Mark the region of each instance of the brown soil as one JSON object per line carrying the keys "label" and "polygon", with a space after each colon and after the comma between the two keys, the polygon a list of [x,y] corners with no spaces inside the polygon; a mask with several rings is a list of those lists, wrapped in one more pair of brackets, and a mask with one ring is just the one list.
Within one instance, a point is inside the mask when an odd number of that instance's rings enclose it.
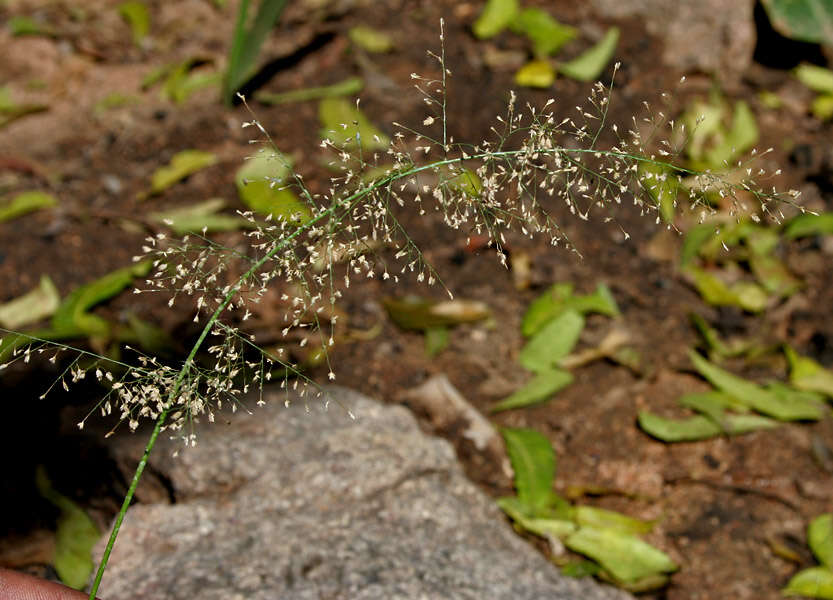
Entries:
{"label": "brown soil", "polygon": [[[687,315],[697,311],[724,332],[763,333],[772,341],[787,342],[830,367],[833,362],[833,288],[829,287],[831,246],[823,241],[792,243],[782,249],[789,265],[807,284],[792,300],[758,316],[710,307],[682,280],[675,263],[681,239],[623,206],[614,216],[631,236],[626,242],[618,224],[578,221],[555,209],[580,255],[519,237],[508,240],[511,253],[530,255],[532,269],[528,286],[519,290],[491,251],[474,252],[436,219],[404,216],[409,231],[456,297],[486,301],[496,317],[487,325],[453,328],[448,348],[432,359],[426,357],[423,336],[398,330],[386,316],[380,299],[410,293],[440,297],[442,292],[409,282],[395,286],[372,279],[350,287],[340,307],[352,332],[382,326],[378,336],[339,343],[332,356],[339,383],[389,402],[403,402],[403,394],[433,374],[444,373],[471,404],[483,411],[523,383],[527,377],[515,360],[523,342],[518,325],[529,302],[555,281],[572,281],[580,292],[591,292],[600,281],[610,285],[647,370],[641,378],[614,364],[599,362],[575,370],[576,382],[544,405],[493,416],[495,425],[536,428],[550,439],[558,457],[557,490],[608,490],[581,500],[660,522],[649,538],[682,566],[656,598],[779,598],[779,590],[799,567],[811,564],[804,533],[809,519],[832,508],[833,475],[813,459],[813,440],[833,446],[833,422],[783,425],[774,431],[667,446],[643,434],[634,423],[639,409],[673,415],[679,394],[708,388],[691,370],[686,351],[699,342]],[[47,272],[64,295],[76,286],[129,263],[154,225],[145,220],[146,213],[220,196],[237,205],[233,174],[251,149],[243,108],[224,109],[212,88],[198,92],[180,106],[161,98],[157,88],[141,92],[141,79],[155,67],[195,55],[221,66],[232,27],[231,8],[220,11],[209,1],[149,2],[154,19],[153,46],[137,49],[112,3],[100,0],[75,10],[70,2],[16,1],[0,6],[0,23],[15,14],[41,18],[57,31],[56,37],[13,37],[0,27],[0,76],[18,100],[47,103],[50,110],[18,120],[0,129],[0,193],[37,189],[55,194],[61,205],[0,225],[0,303],[28,291]],[[437,74],[437,64],[425,52],[437,46],[439,17],[445,17],[447,62],[452,72],[448,120],[455,139],[478,141],[505,107],[514,71],[488,69],[481,59],[487,47],[522,48],[513,35],[482,43],[469,34],[477,3],[384,1],[363,8],[351,2],[311,3],[324,7],[310,11],[293,2],[263,54],[279,59],[266,89],[282,90],[329,84],[356,74],[366,79],[361,108],[376,123],[419,123],[426,115],[409,73]],[[35,372],[14,369],[2,378],[4,472],[1,485],[4,504],[0,564],[35,570],[50,555],[52,511],[30,485],[34,464],[47,463],[58,488],[82,502],[102,525],[113,516],[125,487],[124,473],[107,459],[104,424],[82,435],[71,424],[100,391],[91,386],[37,400],[43,378],[56,375],[44,367]],[[779,188],[801,188],[811,209],[833,209],[829,125],[823,126],[799,110],[764,111],[755,98],[764,80],[768,89],[788,84],[788,73],[755,65],[745,80],[733,82],[733,96],[749,100],[759,115],[762,147],[775,146],[768,164],[784,167]],[[658,90],[671,90],[680,76],[657,62],[661,41],[651,38],[637,21],[624,21],[617,57],[624,64],[616,82],[611,121],[626,126],[644,100],[659,104]],[[327,185],[314,101],[273,107],[254,104],[259,120],[298,167],[313,192]],[[156,323],[181,340],[180,353],[194,333],[187,310],[168,310],[160,296],[123,294],[99,310],[118,322],[132,313]],[[217,153],[220,163],[151,199],[140,199],[153,170],[187,147]],[[479,455],[454,427],[438,432],[454,442],[471,478],[495,496],[511,493],[511,484],[495,461]],[[345,32],[358,23],[394,31],[398,46],[391,54],[362,56],[351,48]],[[521,91],[519,104],[541,105],[552,93],[568,112],[588,95],[589,85],[560,78],[551,92]],[[581,28],[615,24],[558,0],[559,19]],[[757,365],[731,365],[760,380],[785,377],[784,362],[773,360]],[[597,343],[611,325],[608,319],[591,317],[582,345]],[[122,107],[96,110],[96,103],[114,91],[137,99]],[[711,82],[694,74],[688,91],[673,100],[677,111],[691,93],[707,93]],[[794,548],[803,561],[800,566],[774,554],[771,539]],[[225,245],[241,243],[242,233],[217,235]]]}

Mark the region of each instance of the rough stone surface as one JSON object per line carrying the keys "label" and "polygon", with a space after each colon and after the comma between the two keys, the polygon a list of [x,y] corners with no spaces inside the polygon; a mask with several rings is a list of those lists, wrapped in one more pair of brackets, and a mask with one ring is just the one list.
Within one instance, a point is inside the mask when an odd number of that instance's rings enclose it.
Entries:
{"label": "rough stone surface", "polygon": [[753,16],[754,0],[636,0],[591,0],[592,6],[599,14],[614,19],[628,17],[638,17],[644,20],[648,32],[664,40],[665,48],[662,59],[667,65],[685,71],[700,70],[707,73],[719,75],[737,75],[745,71],[751,62],[756,40],[756,35]]}
{"label": "rough stone surface", "polygon": [[[177,499],[175,504],[135,505],[127,514],[100,591],[100,598],[236,600],[295,599],[540,599],[626,599],[629,595],[591,581],[562,578],[555,568],[513,532],[492,501],[465,478],[448,442],[422,434],[410,413],[402,407],[385,406],[352,392],[335,388],[328,412],[313,400],[306,409],[300,402],[286,409],[278,392],[269,392],[269,405],[233,416],[229,425],[217,424],[200,429],[197,446],[171,459],[172,442],[166,440],[153,456],[150,467],[168,477]],[[342,407],[348,408],[357,418],[352,421]],[[126,452],[139,453],[139,439],[135,448]]]}

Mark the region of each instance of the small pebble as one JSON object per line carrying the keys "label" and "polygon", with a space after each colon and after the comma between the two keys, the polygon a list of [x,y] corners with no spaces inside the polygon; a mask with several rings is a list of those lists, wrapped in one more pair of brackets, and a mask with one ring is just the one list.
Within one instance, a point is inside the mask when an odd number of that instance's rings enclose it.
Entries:
{"label": "small pebble", "polygon": [[107,174],[102,177],[102,184],[106,191],[112,195],[117,195],[121,193],[123,189],[122,181],[116,176],[111,174]]}

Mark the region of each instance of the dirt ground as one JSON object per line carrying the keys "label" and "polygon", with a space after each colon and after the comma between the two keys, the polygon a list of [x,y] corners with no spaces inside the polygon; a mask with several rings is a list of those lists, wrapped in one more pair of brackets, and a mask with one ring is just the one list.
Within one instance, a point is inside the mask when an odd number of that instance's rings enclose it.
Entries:
{"label": "dirt ground", "polygon": [[[686,352],[700,342],[688,315],[696,311],[723,334],[762,335],[771,342],[787,343],[826,366],[833,365],[833,288],[829,285],[833,247],[820,238],[782,244],[781,255],[805,286],[792,298],[758,315],[707,305],[679,273],[677,257],[682,239],[624,205],[614,214],[631,239],[614,223],[582,222],[556,207],[555,214],[580,254],[519,237],[508,240],[511,254],[528,255],[532,269],[523,290],[490,251],[475,251],[436,218],[404,217],[410,232],[456,297],[486,302],[496,317],[487,323],[451,329],[449,346],[432,359],[426,356],[423,335],[399,330],[388,318],[380,300],[409,293],[441,297],[440,290],[369,280],[350,287],[340,305],[349,331],[374,334],[345,336],[332,355],[337,382],[387,402],[404,402],[404,394],[434,374],[443,374],[481,412],[519,387],[528,377],[515,360],[523,343],[519,324],[528,304],[553,282],[570,281],[583,293],[604,281],[611,289],[646,368],[641,377],[604,360],[577,369],[575,382],[546,404],[490,416],[495,425],[534,428],[549,437],[558,457],[557,490],[585,501],[660,523],[648,538],[681,565],[668,587],[649,596],[677,600],[717,598],[774,599],[792,574],[813,562],[804,541],[808,519],[833,508],[833,471],[813,458],[812,445],[833,447],[831,418],[736,437],[670,445],[651,439],[635,426],[638,410],[677,415],[675,400],[683,393],[709,389],[693,372]],[[74,287],[129,263],[153,225],[147,213],[220,196],[237,208],[233,174],[251,150],[243,107],[223,108],[214,89],[199,90],[181,105],[160,97],[159,88],[141,90],[142,79],[155,67],[194,56],[215,67],[223,64],[233,25],[231,6],[222,11],[206,0],[148,1],[154,19],[150,46],[138,48],[112,2],[12,1],[0,4],[0,24],[16,14],[36,17],[54,27],[54,36],[13,37],[0,25],[0,78],[17,100],[47,104],[49,109],[0,127],[0,194],[36,189],[56,194],[60,205],[0,225],[0,303],[26,292],[47,272],[64,296]],[[382,130],[392,134],[391,122],[420,123],[426,114],[409,74],[437,75],[437,64],[425,52],[437,47],[439,19],[445,18],[451,131],[457,140],[480,140],[505,108],[514,68],[489,68],[482,59],[488,49],[519,50],[521,42],[509,35],[484,43],[469,33],[480,3],[387,1],[291,3],[263,53],[278,60],[263,87],[275,91],[330,84],[354,75],[365,78],[361,108]],[[72,424],[98,391],[90,385],[38,400],[48,367],[8,372],[0,382],[3,406],[0,564],[42,572],[53,543],[48,530],[55,515],[30,484],[35,464],[47,464],[58,488],[82,503],[103,526],[113,516],[125,489],[125,472],[108,458],[105,423],[81,435]],[[724,83],[733,98],[747,99],[759,120],[762,148],[775,147],[766,166],[783,169],[777,187],[802,189],[804,203],[817,210],[833,210],[833,155],[830,150],[831,128],[808,115],[805,108],[766,111],[757,97],[762,89],[794,90],[788,70],[755,62],[745,75]],[[685,74],[690,81],[669,109],[679,112],[691,96],[708,94],[713,82],[706,74],[674,72],[657,60],[663,45],[636,19],[613,21],[566,0],[546,3],[559,20],[590,32],[616,24],[623,30],[615,58],[621,61],[610,119],[626,127],[645,99],[653,104]],[[324,190],[329,176],[319,144],[316,102],[271,106],[253,103],[259,119],[295,164],[312,191]],[[133,312],[170,332],[183,353],[194,333],[189,311],[169,310],[158,296],[123,294],[99,310],[116,321]],[[187,147],[215,152],[220,162],[159,195],[142,200],[153,170]],[[470,477],[496,498],[513,491],[499,464],[474,450],[456,426],[437,431],[454,443]],[[541,105],[552,94],[567,111],[585,100],[590,85],[560,77],[550,91],[519,90],[520,102]],[[345,32],[358,23],[395,32],[396,50],[387,54],[365,54],[352,47]],[[785,379],[785,362],[775,359],[730,365],[735,371],[758,380]],[[611,325],[606,318],[591,316],[581,346],[597,343]],[[133,99],[107,108],[99,102],[115,91]],[[217,234],[217,239],[232,246],[243,240],[240,232]],[[795,551],[799,564],[772,550],[778,543]],[[276,338],[275,327],[261,320],[258,334]],[[326,368],[312,373],[323,382]]]}

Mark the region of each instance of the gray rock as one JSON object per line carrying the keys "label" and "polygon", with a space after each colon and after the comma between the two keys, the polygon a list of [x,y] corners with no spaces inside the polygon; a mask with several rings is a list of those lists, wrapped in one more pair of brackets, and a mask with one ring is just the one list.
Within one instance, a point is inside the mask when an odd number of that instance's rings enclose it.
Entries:
{"label": "gray rock", "polygon": [[[217,424],[200,428],[197,446],[170,457],[177,443],[165,439],[151,457],[151,468],[168,476],[178,502],[174,504],[135,505],[128,511],[99,594],[100,598],[236,600],[295,599],[524,599],[625,599],[631,596],[592,581],[562,578],[554,567],[513,532],[491,500],[465,478],[448,442],[422,434],[410,413],[402,407],[382,405],[351,391],[332,389],[329,411],[316,400],[283,408],[282,392],[266,392],[267,406],[233,416],[229,425]],[[140,454],[139,438],[129,454]],[[344,407],[357,417],[351,420]]]}
{"label": "gray rock", "polygon": [[723,76],[728,75],[737,76],[747,69],[751,62],[756,41],[755,26],[753,18],[754,0],[616,0],[591,0],[592,7],[600,14],[613,19],[634,16],[643,19],[649,33],[664,40],[665,48],[662,59],[667,65],[685,71],[698,70]]}

